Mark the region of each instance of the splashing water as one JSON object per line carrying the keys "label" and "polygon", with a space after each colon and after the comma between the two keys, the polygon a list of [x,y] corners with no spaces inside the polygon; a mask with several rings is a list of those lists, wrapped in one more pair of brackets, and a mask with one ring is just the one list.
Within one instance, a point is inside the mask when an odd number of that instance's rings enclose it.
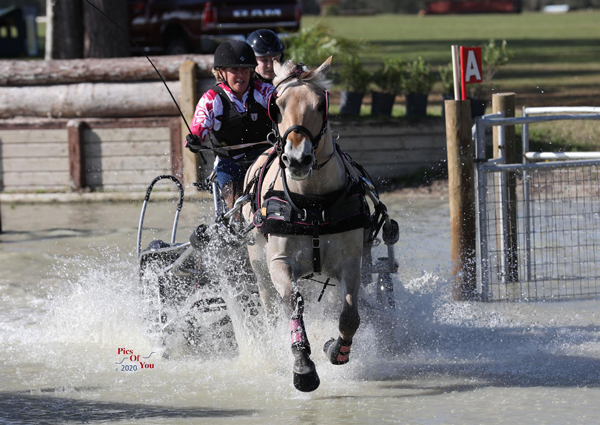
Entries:
{"label": "splashing water", "polygon": [[[240,420],[246,423],[284,422],[289,423],[352,421],[443,423],[521,422],[538,419],[543,422],[591,422],[600,385],[600,328],[597,312],[598,300],[530,304],[518,303],[459,303],[451,301],[449,270],[449,250],[447,207],[442,202],[405,205],[388,203],[405,220],[396,256],[402,268],[395,282],[396,310],[382,311],[361,306],[361,325],[354,341],[350,363],[344,366],[332,366],[321,352],[322,343],[336,335],[339,312],[338,293],[328,288],[322,302],[316,302],[321,287],[316,284],[303,290],[307,303],[305,320],[322,386],[312,394],[297,393],[291,383],[292,358],[286,317],[266,321],[261,306],[259,315],[250,315],[242,297],[252,292],[251,281],[241,287],[231,284],[245,279],[230,272],[240,264],[216,267],[211,279],[217,281],[226,305],[235,344],[191,346],[185,336],[186,320],[181,320],[168,332],[157,332],[147,319],[151,310],[141,290],[137,260],[131,249],[134,227],[86,231],[30,229],[1,236],[0,255],[5,273],[0,279],[0,420],[34,422],[96,421],[128,423],[189,423]],[[197,326],[208,326],[215,317],[199,316]],[[215,266],[223,257],[216,251],[209,257]],[[154,367],[142,370],[132,356]],[[137,371],[121,371],[122,366],[138,366]],[[138,210],[132,207],[132,224]],[[109,215],[117,207],[106,206]]]}

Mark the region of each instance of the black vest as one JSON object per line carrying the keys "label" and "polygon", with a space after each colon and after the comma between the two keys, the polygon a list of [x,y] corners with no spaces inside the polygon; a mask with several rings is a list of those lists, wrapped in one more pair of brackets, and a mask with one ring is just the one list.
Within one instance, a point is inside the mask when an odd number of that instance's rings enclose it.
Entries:
{"label": "black vest", "polygon": [[[238,112],[223,89],[217,85],[212,89],[220,96],[223,107],[223,112],[222,116],[215,117],[221,122],[221,128],[217,131],[213,130],[211,140],[215,148],[223,146],[234,146],[240,144],[252,143],[264,141],[266,142],[267,136],[272,130],[272,122],[268,116],[263,106],[258,103],[254,97],[254,92],[253,83],[251,80],[246,107],[246,112],[242,114]],[[231,156],[252,151],[258,151],[258,155],[270,145],[265,144],[233,151],[231,151]]]}

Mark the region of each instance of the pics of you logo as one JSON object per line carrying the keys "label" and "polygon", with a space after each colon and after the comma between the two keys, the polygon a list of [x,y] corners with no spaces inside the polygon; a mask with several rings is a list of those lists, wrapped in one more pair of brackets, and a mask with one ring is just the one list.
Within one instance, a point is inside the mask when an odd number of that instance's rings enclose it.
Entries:
{"label": "pics of you logo", "polygon": [[135,353],[134,350],[119,347],[117,350],[117,355],[124,356],[119,362],[114,363],[118,366],[114,369],[117,371],[130,372],[136,372],[139,370],[150,369],[154,369],[154,364],[150,363],[150,359],[155,352],[151,352],[148,356],[145,357]]}

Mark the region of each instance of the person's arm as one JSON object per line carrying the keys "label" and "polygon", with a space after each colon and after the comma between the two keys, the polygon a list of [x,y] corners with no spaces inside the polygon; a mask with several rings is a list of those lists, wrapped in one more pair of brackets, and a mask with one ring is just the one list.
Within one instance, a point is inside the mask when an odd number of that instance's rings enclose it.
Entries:
{"label": "person's arm", "polygon": [[254,82],[254,96],[256,101],[267,110],[268,108],[268,104],[271,94],[275,92],[275,88],[271,84],[265,83],[257,79]]}
{"label": "person's arm", "polygon": [[195,111],[190,127],[191,133],[186,136],[186,147],[195,153],[204,147],[202,144],[213,127],[215,120],[215,114],[214,114],[218,96],[213,90],[210,90],[202,96],[197,105]]}

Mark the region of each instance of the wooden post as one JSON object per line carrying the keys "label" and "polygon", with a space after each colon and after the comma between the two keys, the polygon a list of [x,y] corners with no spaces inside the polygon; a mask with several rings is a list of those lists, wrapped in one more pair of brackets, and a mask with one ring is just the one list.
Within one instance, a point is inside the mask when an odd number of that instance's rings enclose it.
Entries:
{"label": "wooden post", "polygon": [[181,130],[181,126],[180,119],[173,119],[169,126],[170,131],[171,151],[171,169],[172,175],[176,177],[181,180],[183,177],[182,150],[183,148],[182,143]]}
{"label": "wooden post", "polygon": [[[193,118],[198,98],[196,87],[197,67],[196,63],[192,61],[186,61],[180,67],[179,75],[180,81],[180,107],[185,118],[190,126]],[[185,148],[185,138],[189,131],[182,119],[181,121],[181,134],[182,154],[183,176],[183,183],[184,187],[192,186],[190,185],[199,181],[199,168],[200,166],[199,155],[192,153],[189,149]]]}
{"label": "wooden post", "polygon": [[71,189],[75,191],[81,190],[85,185],[85,177],[83,163],[83,151],[82,147],[83,137],[83,122],[76,120],[71,120],[67,123],[69,154],[69,164],[71,183]]}
{"label": "wooden post", "polygon": [[452,270],[452,287],[453,299],[457,301],[474,299],[476,294],[476,243],[474,177],[473,165],[474,151],[471,130],[472,125],[470,101],[445,100],[449,192],[451,236]]}
{"label": "wooden post", "polygon": [[[501,231],[504,233],[506,254],[506,283],[513,283],[518,282],[517,230],[516,174],[513,171],[506,174],[506,181],[505,204],[498,207],[505,208],[506,216],[506,224]],[[493,141],[494,157],[504,157],[507,164],[521,163],[517,158],[515,130],[515,126],[504,126],[505,144],[504,148],[499,147],[498,129],[494,126],[493,133]],[[505,117],[515,117],[515,107],[516,93],[499,93],[492,96],[492,101],[493,113],[503,112]],[[504,149],[504,153],[499,151]]]}

